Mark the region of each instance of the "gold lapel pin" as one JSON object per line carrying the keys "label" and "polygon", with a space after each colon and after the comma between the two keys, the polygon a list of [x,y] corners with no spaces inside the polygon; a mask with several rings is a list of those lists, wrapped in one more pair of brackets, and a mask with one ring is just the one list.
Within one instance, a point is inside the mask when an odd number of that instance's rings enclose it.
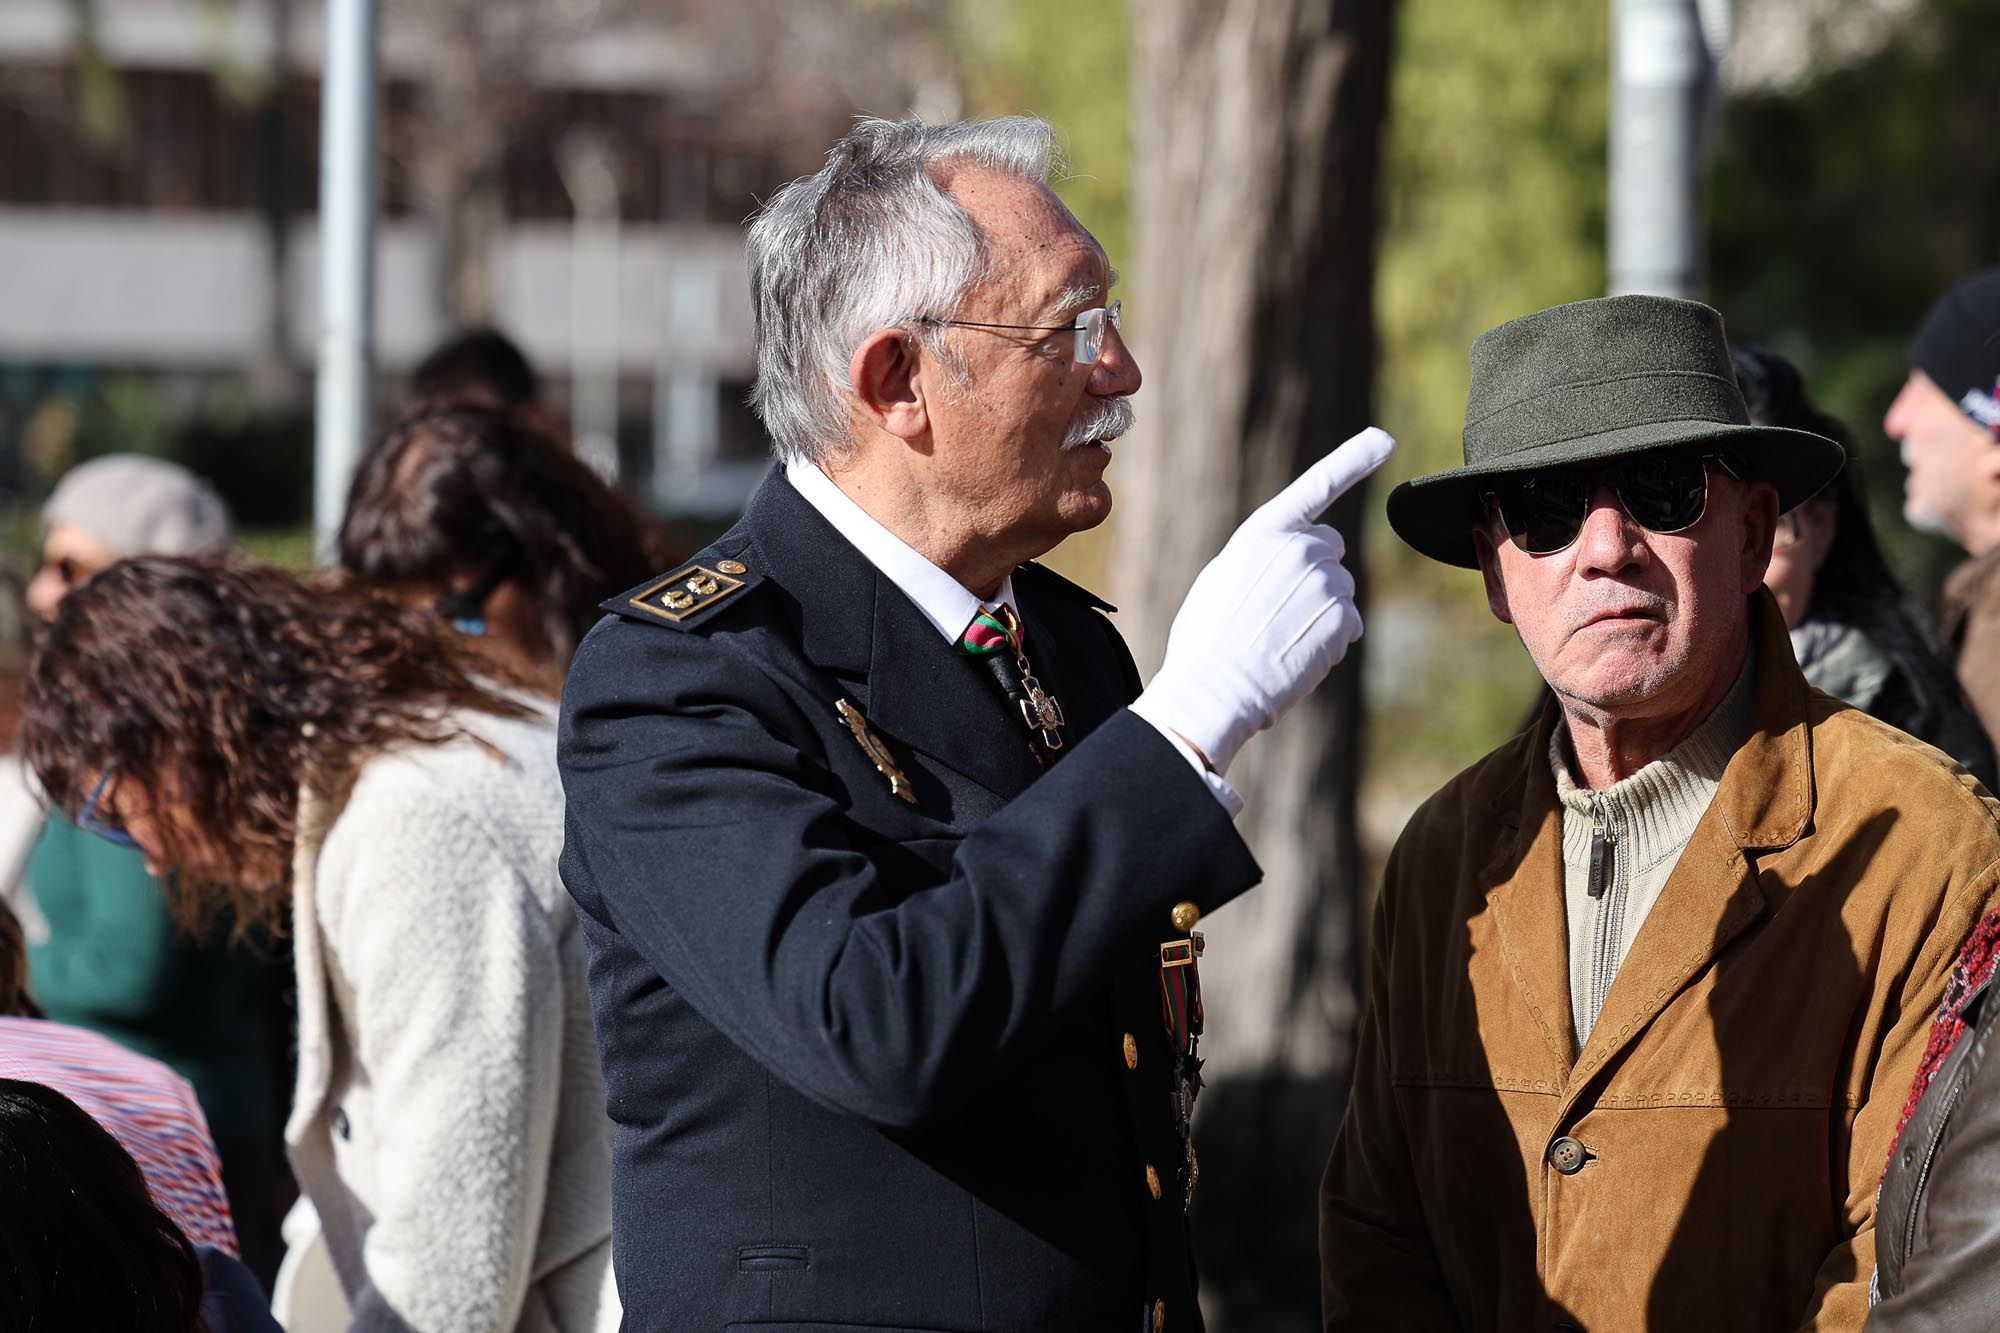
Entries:
{"label": "gold lapel pin", "polygon": [[912,785],[906,775],[900,770],[883,741],[873,733],[864,715],[846,699],[840,699],[836,704],[837,712],[875,768],[888,780],[892,793],[907,803],[916,804],[917,798]]}

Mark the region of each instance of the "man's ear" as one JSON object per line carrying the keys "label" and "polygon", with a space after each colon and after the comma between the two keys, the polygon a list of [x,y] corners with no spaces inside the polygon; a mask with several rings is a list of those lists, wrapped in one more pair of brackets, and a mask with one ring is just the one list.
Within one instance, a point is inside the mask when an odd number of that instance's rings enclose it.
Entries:
{"label": "man's ear", "polygon": [[1778,513],[1778,499],[1775,487],[1767,481],[1747,483],[1743,504],[1742,547],[1742,593],[1747,596],[1764,583],[1773,550]]}
{"label": "man's ear", "polygon": [[861,414],[880,430],[904,440],[919,439],[929,428],[926,393],[915,342],[899,329],[881,329],[862,342],[850,360],[850,384]]}
{"label": "man's ear", "polygon": [[1475,552],[1484,584],[1490,611],[1500,622],[1511,625],[1513,621],[1509,607],[1505,588],[1500,574],[1498,552],[1488,528],[1486,517],[1474,525],[1472,535]]}

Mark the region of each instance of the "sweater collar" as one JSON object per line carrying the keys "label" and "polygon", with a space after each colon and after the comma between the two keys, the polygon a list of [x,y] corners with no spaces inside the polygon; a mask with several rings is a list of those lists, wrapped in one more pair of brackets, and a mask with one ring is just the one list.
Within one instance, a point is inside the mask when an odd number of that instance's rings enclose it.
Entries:
{"label": "sweater collar", "polygon": [[1748,717],[1755,656],[1748,654],[1734,685],[1704,720],[1667,754],[1600,792],[1577,785],[1566,758],[1567,728],[1559,724],[1551,735],[1548,751],[1557,797],[1567,817],[1564,821],[1565,858],[1582,857],[1594,822],[1600,818],[1612,823],[1626,848],[1627,865],[1643,868],[1680,851],[1714,797],[1728,763],[1740,743]]}

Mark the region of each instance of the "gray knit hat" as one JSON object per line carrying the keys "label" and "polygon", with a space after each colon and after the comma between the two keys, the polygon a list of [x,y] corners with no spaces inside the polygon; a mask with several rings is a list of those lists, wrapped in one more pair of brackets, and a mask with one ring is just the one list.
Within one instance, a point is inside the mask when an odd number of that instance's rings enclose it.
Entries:
{"label": "gray knit hat", "polygon": [[1809,498],[1840,471],[1845,454],[1838,442],[1810,432],[1752,425],[1734,374],[1720,314],[1699,302],[1635,294],[1558,306],[1504,323],[1480,335],[1470,351],[1471,382],[1463,438],[1464,466],[1410,480],[1392,490],[1386,505],[1391,526],[1412,548],[1445,564],[1477,566],[1472,536],[1494,477],[1542,469],[1582,466],[1628,455],[1665,450],[1726,448],[1753,477],[1776,485],[1781,512]]}
{"label": "gray knit hat", "polygon": [[227,504],[207,482],[181,466],[161,459],[133,454],[113,454],[89,460],[65,473],[41,510],[41,521],[44,533],[58,525],[72,525],[85,531],[118,557],[140,554],[186,555],[222,553],[233,541],[233,524]]}

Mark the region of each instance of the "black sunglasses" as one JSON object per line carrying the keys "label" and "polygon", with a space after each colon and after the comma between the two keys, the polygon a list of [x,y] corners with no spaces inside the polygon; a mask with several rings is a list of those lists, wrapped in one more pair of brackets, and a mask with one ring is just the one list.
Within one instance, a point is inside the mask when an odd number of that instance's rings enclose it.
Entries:
{"label": "black sunglasses", "polygon": [[1649,531],[1670,535],[1698,524],[1706,510],[1709,462],[1715,463],[1730,476],[1742,480],[1741,468],[1726,455],[1671,452],[1639,455],[1595,468],[1545,470],[1498,478],[1483,498],[1494,506],[1513,544],[1528,554],[1543,555],[1564,550],[1577,539],[1599,484],[1609,486],[1628,516]]}

